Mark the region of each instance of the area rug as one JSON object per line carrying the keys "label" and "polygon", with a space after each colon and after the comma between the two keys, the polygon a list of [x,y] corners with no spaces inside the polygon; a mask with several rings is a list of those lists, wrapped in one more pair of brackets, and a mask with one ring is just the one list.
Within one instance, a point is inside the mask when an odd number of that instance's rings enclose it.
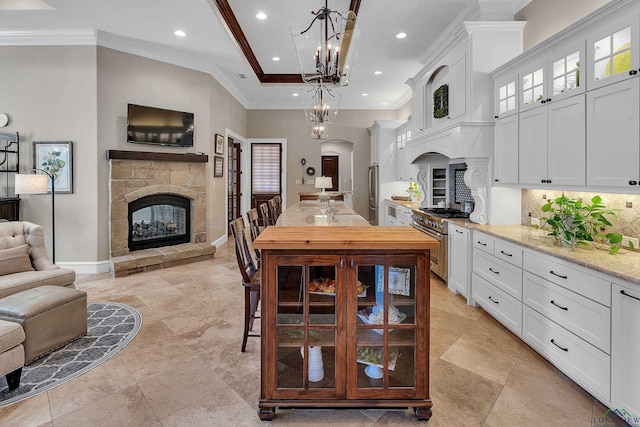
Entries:
{"label": "area rug", "polygon": [[20,385],[17,389],[9,392],[5,376],[0,377],[0,408],[49,390],[66,382],[94,368],[112,357],[129,343],[135,337],[141,326],[141,317],[137,310],[125,304],[116,303],[90,302],[88,306],[88,331],[86,336],[81,337],[59,349],[23,368]]}

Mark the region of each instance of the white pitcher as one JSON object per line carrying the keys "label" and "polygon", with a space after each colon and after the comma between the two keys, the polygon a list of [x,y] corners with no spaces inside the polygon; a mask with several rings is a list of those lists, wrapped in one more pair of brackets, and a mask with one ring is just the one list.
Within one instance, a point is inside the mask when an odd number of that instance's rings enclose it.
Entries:
{"label": "white pitcher", "polygon": [[[314,347],[309,347],[308,380],[312,382],[316,382],[322,380],[324,377],[323,361],[322,359],[321,346],[312,346]],[[301,347],[300,351],[303,358],[304,358],[304,347]]]}

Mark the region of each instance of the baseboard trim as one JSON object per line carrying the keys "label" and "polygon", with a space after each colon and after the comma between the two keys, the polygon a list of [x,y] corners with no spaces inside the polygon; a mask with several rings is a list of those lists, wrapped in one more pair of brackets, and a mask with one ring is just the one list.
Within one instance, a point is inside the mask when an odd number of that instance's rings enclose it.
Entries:
{"label": "baseboard trim", "polygon": [[56,266],[57,265],[62,268],[69,268],[74,270],[78,274],[91,274],[108,273],[110,270],[109,265],[109,261],[98,261],[96,262],[56,262]]}
{"label": "baseboard trim", "polygon": [[228,237],[226,234],[215,240],[210,244],[214,245],[217,248],[219,248],[225,243],[228,241]]}

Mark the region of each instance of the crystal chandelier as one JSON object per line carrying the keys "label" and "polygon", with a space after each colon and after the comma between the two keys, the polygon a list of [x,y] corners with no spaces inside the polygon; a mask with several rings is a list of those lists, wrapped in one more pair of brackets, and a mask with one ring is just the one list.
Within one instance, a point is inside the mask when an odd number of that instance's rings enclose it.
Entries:
{"label": "crystal chandelier", "polygon": [[328,138],[327,129],[324,125],[320,124],[316,124],[311,126],[310,135],[311,139],[322,140],[324,140]]}
{"label": "crystal chandelier", "polygon": [[[320,8],[317,12],[311,12],[314,17],[309,25],[301,30],[292,25],[291,30],[302,70],[302,77],[305,82],[346,86],[355,56],[356,51],[354,45],[356,39],[355,34],[356,14],[352,11],[342,13],[328,8],[328,0],[325,0],[325,6]],[[313,33],[317,31],[319,38],[314,38]]]}
{"label": "crystal chandelier", "polygon": [[326,129],[326,126],[333,123],[336,117],[338,111],[338,107],[341,99],[340,94],[321,83],[311,87],[303,97],[303,101],[305,110],[305,114],[310,125],[314,125],[318,124],[323,125]]}

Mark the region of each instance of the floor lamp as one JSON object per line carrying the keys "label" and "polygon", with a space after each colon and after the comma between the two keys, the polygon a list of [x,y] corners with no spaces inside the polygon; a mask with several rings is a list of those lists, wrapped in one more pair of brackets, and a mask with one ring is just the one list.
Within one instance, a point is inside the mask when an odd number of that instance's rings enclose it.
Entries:
{"label": "floor lamp", "polygon": [[48,192],[47,183],[47,179],[50,178],[52,187],[51,189],[52,203],[51,209],[52,211],[52,262],[55,263],[55,185],[53,175],[41,169],[34,169],[33,172],[39,171],[44,174],[15,174],[15,191],[16,195],[25,194],[45,194]]}

